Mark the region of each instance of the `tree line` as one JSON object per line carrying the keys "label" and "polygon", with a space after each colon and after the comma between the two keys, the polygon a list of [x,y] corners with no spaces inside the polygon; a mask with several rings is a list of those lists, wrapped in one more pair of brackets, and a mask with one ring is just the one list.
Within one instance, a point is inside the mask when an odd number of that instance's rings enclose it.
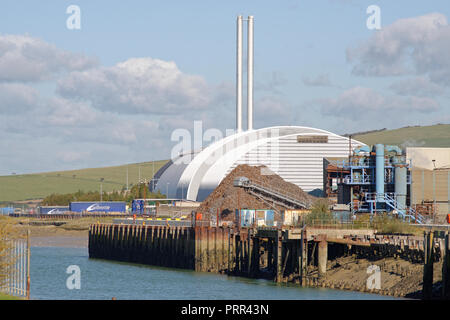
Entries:
{"label": "tree line", "polygon": [[149,191],[147,185],[142,183],[142,184],[133,185],[129,191],[124,190],[120,191],[104,192],[101,196],[99,191],[84,191],[80,190],[74,193],[60,194],[50,194],[43,199],[41,203],[42,206],[68,206],[70,202],[83,201],[104,201],[124,201],[131,205],[132,199],[153,198],[163,199],[167,197],[159,191],[156,193]]}

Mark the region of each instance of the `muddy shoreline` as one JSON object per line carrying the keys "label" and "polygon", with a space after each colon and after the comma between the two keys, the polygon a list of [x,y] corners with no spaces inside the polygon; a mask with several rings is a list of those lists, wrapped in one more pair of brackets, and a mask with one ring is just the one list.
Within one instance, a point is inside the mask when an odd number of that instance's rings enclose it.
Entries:
{"label": "muddy shoreline", "polygon": [[[318,276],[318,269],[315,267],[310,267],[308,273],[309,277],[306,281],[306,286],[311,287],[317,287],[362,292],[402,298],[415,299],[422,299],[423,273],[423,264],[419,263],[413,263],[400,258],[395,258],[391,257],[373,261],[364,258],[360,259],[351,256],[336,259],[332,261],[328,260],[328,266],[326,274],[322,276]],[[439,297],[442,283],[442,262],[435,262],[434,267],[434,273],[433,286],[434,296]],[[374,269],[378,269],[380,278],[379,286],[375,286],[371,279],[375,279],[375,274]],[[292,281],[299,283],[298,279]]]}
{"label": "muddy shoreline", "polygon": [[30,232],[30,243],[31,247],[61,247],[84,248],[88,248],[88,230],[67,230],[63,228],[56,226],[52,225],[46,226],[33,226],[23,225],[20,232],[25,233],[29,228]]}

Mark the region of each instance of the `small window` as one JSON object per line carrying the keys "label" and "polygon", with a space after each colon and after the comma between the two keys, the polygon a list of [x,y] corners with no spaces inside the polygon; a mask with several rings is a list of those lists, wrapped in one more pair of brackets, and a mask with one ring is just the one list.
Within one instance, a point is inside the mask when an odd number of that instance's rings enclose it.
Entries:
{"label": "small window", "polygon": [[328,143],[328,136],[308,135],[300,135],[298,136],[297,137],[297,142],[300,143]]}

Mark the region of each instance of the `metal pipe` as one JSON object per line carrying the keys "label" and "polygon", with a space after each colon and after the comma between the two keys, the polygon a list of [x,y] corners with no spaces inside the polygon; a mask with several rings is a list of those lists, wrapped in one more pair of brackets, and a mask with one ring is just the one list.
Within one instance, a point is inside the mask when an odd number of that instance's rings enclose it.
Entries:
{"label": "metal pipe", "polygon": [[30,258],[31,254],[30,249],[30,229],[28,229],[27,232],[27,263],[26,261],[27,269],[27,277],[26,290],[27,300],[30,300]]}
{"label": "metal pipe", "polygon": [[237,20],[237,47],[236,80],[236,128],[237,132],[242,132],[242,45],[243,47],[242,25],[243,17],[238,15]]}
{"label": "metal pipe", "polygon": [[248,131],[253,129],[253,16],[248,16],[248,35],[247,39],[248,43],[247,49],[248,53],[247,60],[248,65],[247,68],[247,120],[248,122],[247,127]]}
{"label": "metal pipe", "polygon": [[406,208],[406,204],[407,184],[407,168],[405,167],[395,167],[395,187],[396,199],[398,207],[398,209],[403,210]]}
{"label": "metal pipe", "polygon": [[376,147],[376,199],[377,203],[379,202],[383,202],[384,198],[383,196],[385,191],[384,180],[384,149],[384,145],[382,144],[376,144],[375,149]]}

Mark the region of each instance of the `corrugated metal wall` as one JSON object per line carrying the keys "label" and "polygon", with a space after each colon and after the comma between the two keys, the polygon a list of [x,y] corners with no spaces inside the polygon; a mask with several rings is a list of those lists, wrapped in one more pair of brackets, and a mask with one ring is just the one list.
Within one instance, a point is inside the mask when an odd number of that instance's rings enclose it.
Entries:
{"label": "corrugated metal wall", "polygon": [[[348,139],[343,137],[332,135],[328,135],[328,143],[301,143],[297,142],[297,134],[289,136],[282,137],[276,142],[269,143],[260,146],[252,150],[234,164],[227,172],[226,175],[238,165],[243,164],[248,164],[253,166],[264,164],[287,181],[297,185],[307,192],[317,189],[323,189],[323,158],[330,157],[347,157],[349,150]],[[360,144],[353,142],[352,147],[362,146]]]}
{"label": "corrugated metal wall", "polygon": [[436,212],[442,220],[444,216],[450,213],[450,169],[444,170],[428,170],[417,168],[412,169],[412,200],[413,204],[421,204],[423,201],[428,202],[436,202]]}

